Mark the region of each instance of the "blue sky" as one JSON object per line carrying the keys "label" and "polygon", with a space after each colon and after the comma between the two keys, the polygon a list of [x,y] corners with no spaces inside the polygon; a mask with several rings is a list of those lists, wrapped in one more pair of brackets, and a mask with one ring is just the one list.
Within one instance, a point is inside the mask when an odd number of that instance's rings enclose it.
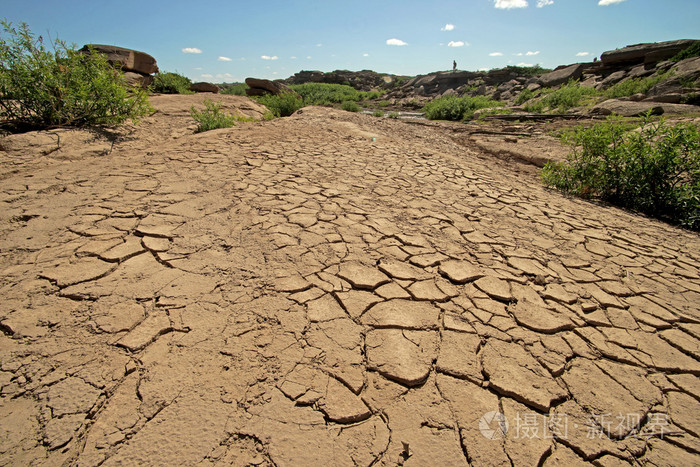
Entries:
{"label": "blue sky", "polygon": [[414,75],[449,69],[455,59],[459,69],[476,70],[515,65],[539,64],[546,67],[591,60],[605,51],[630,44],[700,37],[700,0],[402,0],[313,1],[309,0],[226,1],[132,0],[111,1],[91,0],[0,0],[0,16],[15,23],[26,22],[34,33],[59,38],[79,46],[89,43],[111,44],[143,51],[155,56],[161,71],[176,71],[196,81],[227,82],[241,81],[250,76],[269,79],[286,78],[301,70],[371,70],[395,74]]}

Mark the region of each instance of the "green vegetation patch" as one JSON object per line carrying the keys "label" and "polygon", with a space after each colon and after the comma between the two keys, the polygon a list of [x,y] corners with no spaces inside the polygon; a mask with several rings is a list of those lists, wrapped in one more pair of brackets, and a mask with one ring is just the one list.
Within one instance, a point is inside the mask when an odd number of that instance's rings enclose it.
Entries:
{"label": "green vegetation patch", "polygon": [[267,107],[273,117],[283,117],[290,116],[299,109],[305,106],[303,99],[294,93],[285,93],[278,95],[268,95],[257,97],[256,100]]}
{"label": "green vegetation patch", "polygon": [[670,59],[671,61],[678,62],[686,59],[695,57],[700,56],[700,42],[697,42],[680,52]]}
{"label": "green vegetation patch", "polygon": [[356,102],[352,101],[346,101],[341,104],[341,109],[346,111],[353,112],[358,112],[362,109],[361,108]]}
{"label": "green vegetation patch", "polygon": [[435,99],[427,103],[423,108],[426,118],[433,120],[444,120],[459,121],[473,118],[475,111],[479,109],[501,107],[505,105],[502,102],[491,100],[484,96],[466,97],[447,96]]}
{"label": "green vegetation patch", "polygon": [[203,111],[198,111],[193,106],[190,110],[190,115],[199,123],[196,132],[202,132],[222,128],[228,128],[234,126],[236,122],[246,122],[255,121],[250,117],[228,114],[223,111],[220,103],[215,103],[207,98],[204,102],[205,108]]}
{"label": "green vegetation patch", "polygon": [[289,87],[301,96],[305,105],[313,105],[330,106],[350,101],[357,102],[364,100],[376,99],[381,96],[381,93],[376,91],[370,92],[365,92],[359,91],[348,85],[340,84],[314,83],[307,83],[298,85],[292,85]]}
{"label": "green vegetation patch", "polygon": [[194,93],[188,89],[192,83],[190,79],[184,76],[174,72],[165,72],[155,74],[154,80],[150,87],[150,91],[155,93],[176,94],[190,94]]}
{"label": "green vegetation patch", "polygon": [[231,95],[246,96],[246,90],[250,87],[244,83],[233,83],[229,84],[223,83],[225,84],[220,85],[220,93],[225,94]]}
{"label": "green vegetation patch", "polygon": [[604,91],[604,95],[609,98],[617,98],[631,96],[639,93],[646,94],[652,87],[671,77],[671,72],[668,72],[643,78],[633,78],[618,83],[610,87]]}
{"label": "green vegetation patch", "polygon": [[630,126],[618,118],[613,118],[592,127],[579,127],[563,137],[564,142],[572,146],[572,152],[564,163],[549,162],[541,172],[543,182],[564,192],[586,198],[599,198],[625,208],[635,210],[679,224],[694,230],[700,230],[700,132],[697,125],[688,123],[668,124],[662,119],[653,123],[648,115],[641,128],[630,131]]}
{"label": "green vegetation patch", "polygon": [[542,113],[546,111],[563,113],[573,108],[595,101],[597,97],[600,97],[600,92],[592,88],[580,86],[578,81],[573,80],[557,89],[544,91],[538,99],[529,101],[524,108],[527,112]]}
{"label": "green vegetation patch", "polygon": [[59,40],[51,41],[48,51],[41,36],[36,38],[25,22],[16,27],[3,19],[0,40],[0,113],[4,125],[18,131],[64,126],[80,126],[100,124],[118,124],[130,118],[135,119],[153,112],[148,100],[147,93],[143,90],[131,88],[126,84],[122,73],[110,65],[104,55],[94,50],[81,52]]}

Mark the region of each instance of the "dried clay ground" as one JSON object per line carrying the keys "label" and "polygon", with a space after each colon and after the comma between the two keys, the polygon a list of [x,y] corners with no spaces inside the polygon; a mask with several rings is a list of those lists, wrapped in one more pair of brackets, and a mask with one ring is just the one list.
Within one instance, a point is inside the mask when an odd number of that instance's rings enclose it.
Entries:
{"label": "dried clay ground", "polygon": [[[489,465],[697,465],[700,461],[700,236],[614,208],[565,197],[542,187],[533,166],[491,155],[455,125],[410,123],[321,108],[306,108],[292,117],[196,134],[188,110],[201,96],[153,96],[157,112],[137,125],[99,132],[61,130],[4,137],[0,154],[0,465]],[[220,96],[228,107],[256,117],[264,110],[244,97]],[[536,141],[511,138],[505,142],[537,148]]]}

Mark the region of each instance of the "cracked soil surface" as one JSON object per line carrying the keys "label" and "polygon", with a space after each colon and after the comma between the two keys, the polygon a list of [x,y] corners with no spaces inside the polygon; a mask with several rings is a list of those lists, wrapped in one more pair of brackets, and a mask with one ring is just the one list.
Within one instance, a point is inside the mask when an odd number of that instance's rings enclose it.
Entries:
{"label": "cracked soil surface", "polygon": [[[153,96],[157,114],[108,135],[66,130],[6,137],[0,141],[0,459],[0,465],[569,465],[698,465],[700,459],[700,236],[617,209],[569,198],[543,188],[533,172],[463,144],[438,126],[412,124],[322,108],[307,108],[292,117],[196,134],[188,111],[202,96]],[[263,110],[243,97],[219,96],[228,106],[255,117]]]}

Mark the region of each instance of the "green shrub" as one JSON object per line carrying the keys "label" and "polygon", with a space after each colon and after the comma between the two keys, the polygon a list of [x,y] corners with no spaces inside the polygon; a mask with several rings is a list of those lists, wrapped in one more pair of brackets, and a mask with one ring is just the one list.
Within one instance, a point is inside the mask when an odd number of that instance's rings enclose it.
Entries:
{"label": "green shrub", "polygon": [[395,119],[399,119],[400,118],[400,114],[398,112],[394,111],[392,111],[386,116],[389,118]]}
{"label": "green shrub", "polygon": [[506,66],[506,69],[514,72],[522,76],[538,76],[552,71],[552,69],[544,68],[539,65],[529,66],[511,66]]}
{"label": "green shrub", "polygon": [[524,109],[529,112],[541,113],[547,110],[551,112],[565,112],[572,108],[582,105],[596,97],[600,96],[600,92],[592,88],[580,86],[577,81],[573,80],[553,91],[546,91],[538,100],[529,102]]}
{"label": "green shrub", "polygon": [[356,102],[352,101],[346,101],[341,104],[341,109],[346,111],[353,112],[358,112],[362,109],[361,108]]}
{"label": "green shrub", "polygon": [[246,96],[246,89],[250,88],[244,83],[233,83],[231,84],[226,84],[220,85],[222,94],[235,95],[242,96]]}
{"label": "green shrub", "polygon": [[0,115],[15,131],[62,126],[81,126],[95,124],[115,124],[145,115],[152,111],[145,91],[132,89],[126,85],[122,73],[109,65],[105,56],[93,50],[83,53],[57,39],[51,42],[52,51],[45,49],[43,37],[35,38],[25,23],[16,28],[8,21],[2,20],[3,33],[0,39]]}
{"label": "green shrub", "polygon": [[386,107],[390,105],[391,104],[390,101],[386,100],[381,100],[377,102],[376,105],[380,107]]}
{"label": "green shrub", "polygon": [[234,126],[237,121],[254,121],[252,117],[239,116],[225,113],[222,109],[220,103],[215,103],[208,99],[204,100],[205,110],[201,111],[196,110],[193,105],[190,110],[190,114],[199,124],[196,132],[202,132],[222,128],[228,128]]}
{"label": "green shrub", "polygon": [[466,97],[447,96],[435,99],[427,103],[423,108],[426,118],[433,120],[447,120],[458,121],[472,118],[476,110],[484,108],[500,107],[505,105],[498,101],[491,100],[484,96]]}
{"label": "green shrub", "polygon": [[579,127],[563,139],[574,148],[565,163],[547,163],[541,173],[544,183],[568,193],[588,198],[596,197],[624,207],[676,222],[694,230],[700,230],[700,132],[697,125],[680,123],[671,126],[661,120],[653,124],[648,116],[640,129],[632,131],[617,119],[612,119],[589,128]]}
{"label": "green shrub", "polygon": [[190,79],[177,73],[169,72],[157,73],[154,78],[154,80],[150,87],[151,92],[157,93],[174,94],[192,94],[189,88],[192,83]]}
{"label": "green shrub", "polygon": [[362,93],[347,85],[320,83],[306,83],[299,85],[293,85],[289,87],[299,94],[306,105],[328,105],[339,104],[346,101],[358,101],[362,99]]}
{"label": "green shrub", "polygon": [[644,78],[634,78],[623,81],[616,84],[607,89],[604,93],[605,96],[609,98],[615,98],[631,96],[640,93],[645,94],[654,86],[670,77],[670,72],[660,74]]}
{"label": "green shrub", "polygon": [[694,44],[680,52],[670,59],[671,61],[678,62],[686,59],[695,57],[700,56],[700,42],[695,42]]}
{"label": "green shrub", "polygon": [[268,95],[257,97],[257,101],[266,106],[274,117],[284,117],[292,115],[297,110],[304,107],[304,102],[300,97],[293,93],[284,93],[279,95]]}
{"label": "green shrub", "polygon": [[535,93],[529,89],[524,89],[519,95],[516,99],[515,102],[516,105],[521,105],[535,97]]}
{"label": "green shrub", "polygon": [[371,114],[375,117],[383,117],[384,115],[384,111],[380,110],[376,110]]}

